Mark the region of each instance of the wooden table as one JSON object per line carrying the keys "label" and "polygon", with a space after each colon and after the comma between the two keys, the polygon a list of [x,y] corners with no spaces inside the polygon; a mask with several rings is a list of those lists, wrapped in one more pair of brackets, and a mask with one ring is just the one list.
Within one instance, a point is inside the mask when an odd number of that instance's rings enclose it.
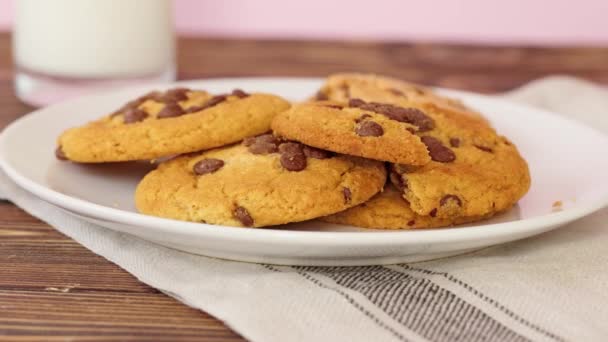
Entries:
{"label": "wooden table", "polygon": [[[94,254],[8,202],[0,202],[0,340],[12,341],[55,340],[147,340],[162,341],[195,340],[240,341],[241,337],[207,314],[185,306],[142,283],[115,265]],[[424,44],[269,41],[203,39],[188,38],[179,40],[179,79],[232,76],[322,76],[332,72],[354,70],[387,74],[428,84],[488,92],[508,90],[536,78],[556,73],[569,74],[608,84],[608,48],[556,48],[482,47]],[[12,67],[9,35],[0,34],[0,128],[32,109],[15,99],[12,88]]]}

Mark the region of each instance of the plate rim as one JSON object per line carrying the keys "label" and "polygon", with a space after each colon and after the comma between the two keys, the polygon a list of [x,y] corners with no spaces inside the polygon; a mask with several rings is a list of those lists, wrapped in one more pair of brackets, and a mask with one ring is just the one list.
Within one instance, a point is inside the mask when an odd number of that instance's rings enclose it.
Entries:
{"label": "plate rim", "polygon": [[[71,211],[112,222],[146,228],[161,232],[171,231],[183,235],[212,236],[213,238],[255,240],[273,243],[301,244],[305,241],[318,246],[355,245],[417,244],[439,242],[444,243],[468,241],[480,238],[498,237],[525,232],[534,232],[547,227],[555,227],[583,217],[608,206],[608,190],[598,199],[584,206],[580,205],[560,211],[521,220],[488,224],[477,226],[465,226],[446,228],[403,230],[386,230],[354,232],[299,231],[284,229],[247,229],[236,227],[190,222],[151,216],[101,205],[61,193],[24,176],[7,160],[5,153],[10,135],[26,122],[62,106],[73,106],[80,102],[87,102],[99,97],[110,96],[121,91],[134,91],[138,89],[163,88],[193,83],[212,82],[220,83],[225,82],[321,82],[323,78],[299,77],[224,77],[187,80],[171,83],[153,84],[119,89],[80,97],[35,110],[17,119],[4,128],[0,136],[0,166],[15,183],[29,192],[46,201]],[[442,88],[436,88],[442,92],[459,96],[476,97],[526,111],[534,111],[541,115],[550,116],[555,120],[562,120],[581,129],[590,131],[604,138],[608,148],[608,136],[596,129],[572,118],[555,114],[550,111],[472,92]]]}

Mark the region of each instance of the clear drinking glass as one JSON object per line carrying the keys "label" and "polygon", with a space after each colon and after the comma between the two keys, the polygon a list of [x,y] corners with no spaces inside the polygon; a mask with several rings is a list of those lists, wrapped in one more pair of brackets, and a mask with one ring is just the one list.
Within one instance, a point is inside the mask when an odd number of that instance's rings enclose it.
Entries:
{"label": "clear drinking glass", "polygon": [[16,94],[22,101],[37,106],[45,105],[94,90],[137,83],[171,81],[175,79],[175,43],[170,0],[18,0],[16,4],[16,13],[13,37],[13,49],[16,68],[15,83]]}

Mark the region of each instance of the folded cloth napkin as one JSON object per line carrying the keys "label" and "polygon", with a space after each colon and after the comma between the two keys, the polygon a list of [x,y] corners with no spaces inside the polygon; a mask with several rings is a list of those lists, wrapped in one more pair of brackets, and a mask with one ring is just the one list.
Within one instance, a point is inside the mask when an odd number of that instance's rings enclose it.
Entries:
{"label": "folded cloth napkin", "polygon": [[[177,251],[103,228],[71,216],[23,190],[0,173],[0,188],[9,199],[31,214],[45,221],[94,252],[117,264],[144,282],[188,305],[205,311],[220,319],[247,339],[254,341],[517,341],[608,341],[608,208],[560,229],[521,241],[493,247],[458,257],[406,265],[354,267],[289,267],[232,262],[203,257]],[[510,99],[548,108],[561,114],[579,118],[589,124],[608,130],[608,91],[582,81],[563,77],[553,77],[534,82],[506,95]]]}

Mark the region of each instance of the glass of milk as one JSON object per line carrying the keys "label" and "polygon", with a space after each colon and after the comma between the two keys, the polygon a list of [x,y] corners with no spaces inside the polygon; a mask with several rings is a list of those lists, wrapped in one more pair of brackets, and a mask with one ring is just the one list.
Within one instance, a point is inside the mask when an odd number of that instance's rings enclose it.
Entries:
{"label": "glass of milk", "polygon": [[16,68],[15,85],[17,95],[22,101],[37,106],[45,105],[88,92],[105,88],[151,82],[167,82],[175,79],[175,43],[170,0],[18,0],[16,4],[16,13],[13,37],[13,51]]}

